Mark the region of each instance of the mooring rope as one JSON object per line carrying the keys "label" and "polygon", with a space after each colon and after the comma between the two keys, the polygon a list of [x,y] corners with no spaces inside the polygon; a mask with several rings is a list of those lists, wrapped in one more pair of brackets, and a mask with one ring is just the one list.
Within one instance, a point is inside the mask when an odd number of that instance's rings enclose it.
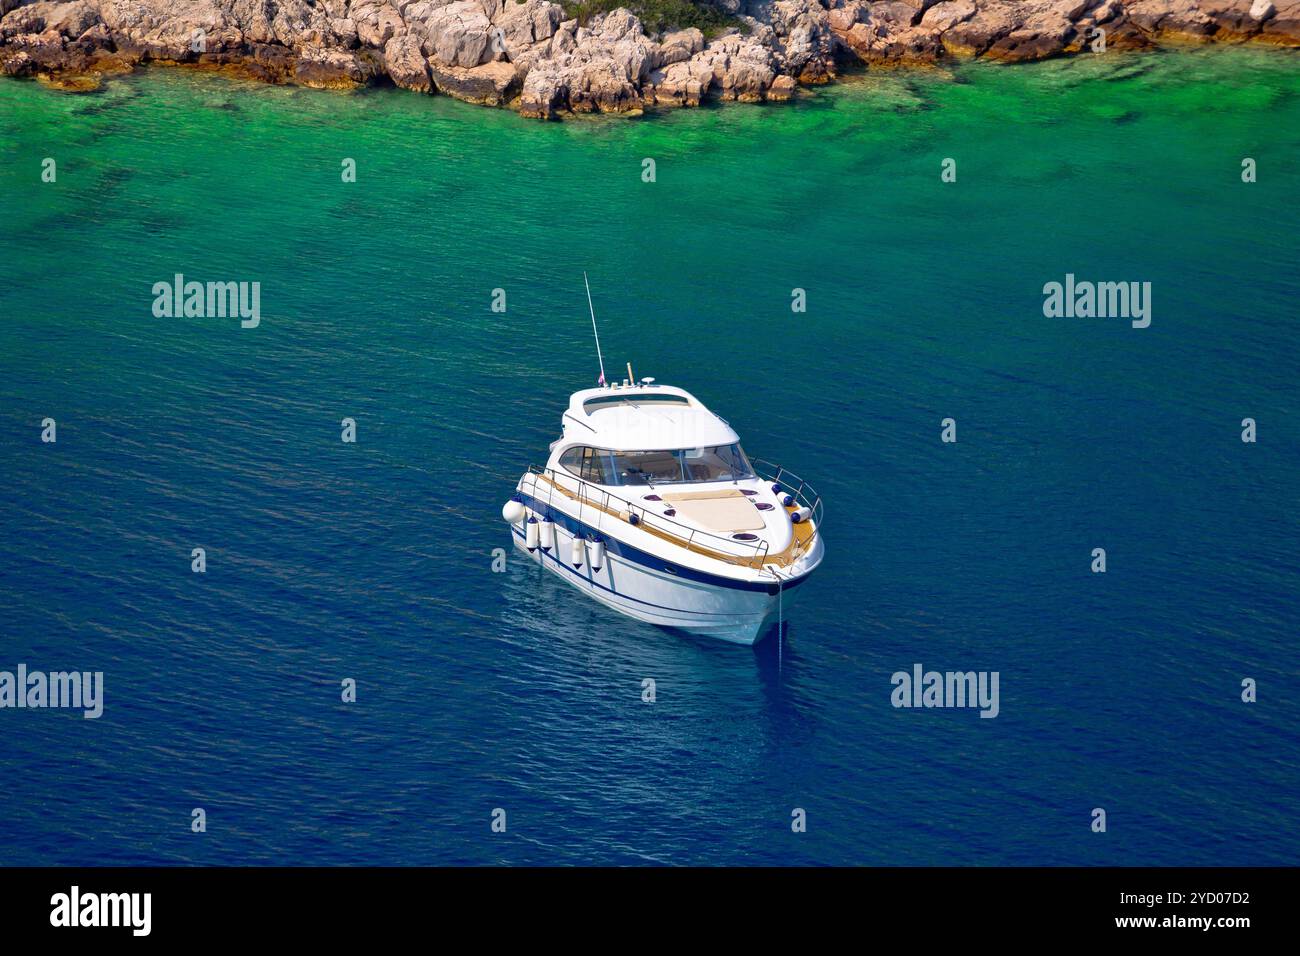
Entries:
{"label": "mooring rope", "polygon": [[781,670],[783,663],[783,582],[778,576],[778,670]]}

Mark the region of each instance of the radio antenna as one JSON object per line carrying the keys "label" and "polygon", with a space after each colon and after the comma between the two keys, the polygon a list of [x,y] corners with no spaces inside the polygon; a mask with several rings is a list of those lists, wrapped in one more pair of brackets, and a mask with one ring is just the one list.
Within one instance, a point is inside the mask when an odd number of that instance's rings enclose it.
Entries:
{"label": "radio antenna", "polygon": [[584,283],[586,289],[593,326],[593,330],[598,356],[598,361],[600,365],[600,378],[599,382],[602,386],[606,384],[605,374],[595,316],[591,296],[587,274],[584,270]]}

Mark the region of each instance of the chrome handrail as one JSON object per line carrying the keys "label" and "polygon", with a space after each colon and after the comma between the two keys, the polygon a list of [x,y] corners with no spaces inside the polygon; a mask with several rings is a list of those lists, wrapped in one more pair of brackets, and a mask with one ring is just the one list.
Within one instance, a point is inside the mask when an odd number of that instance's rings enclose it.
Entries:
{"label": "chrome handrail", "polygon": [[616,513],[626,511],[629,515],[636,514],[639,520],[673,537],[683,540],[688,548],[699,539],[715,540],[729,548],[753,549],[752,555],[736,554],[715,548],[727,556],[749,563],[755,563],[761,568],[770,548],[769,542],[762,538],[753,544],[703,531],[649,510],[644,502],[636,503],[612,494],[603,488],[567,471],[530,465],[527,473],[546,478],[557,487],[562,487],[553,476],[559,476],[576,483],[578,501],[582,504],[585,488],[589,504],[596,505],[595,495],[599,494],[602,509],[608,511],[610,501],[622,504],[625,508],[614,508]]}

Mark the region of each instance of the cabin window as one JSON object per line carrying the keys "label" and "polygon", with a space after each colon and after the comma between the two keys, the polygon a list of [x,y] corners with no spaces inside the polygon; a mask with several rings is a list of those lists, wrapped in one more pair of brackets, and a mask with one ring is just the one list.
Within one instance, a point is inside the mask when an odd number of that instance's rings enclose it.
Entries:
{"label": "cabin window", "polygon": [[754,477],[754,473],[740,445],[734,444],[693,449],[686,449],[681,452],[684,480],[694,482],[740,480]]}
{"label": "cabin window", "polygon": [[679,452],[666,450],[662,451],[614,452],[613,459],[617,483],[621,485],[641,485],[661,483],[680,482],[684,480]]}
{"label": "cabin window", "polygon": [[559,460],[559,465],[577,476],[581,476],[582,468],[583,453],[587,450],[579,447],[575,447],[570,449],[563,454]]}
{"label": "cabin window", "polygon": [[598,484],[615,484],[613,467],[610,461],[610,452],[589,447],[575,447],[563,453],[559,461],[560,466],[582,479]]}
{"label": "cabin window", "polygon": [[588,447],[572,448],[560,457],[560,466],[591,483],[615,486],[638,486],[703,482],[734,481],[755,477],[753,471],[739,444],[687,449],[642,451],[613,451]]}
{"label": "cabin window", "polygon": [[585,480],[598,484],[606,485],[617,484],[610,452],[603,449],[585,448],[582,476]]}

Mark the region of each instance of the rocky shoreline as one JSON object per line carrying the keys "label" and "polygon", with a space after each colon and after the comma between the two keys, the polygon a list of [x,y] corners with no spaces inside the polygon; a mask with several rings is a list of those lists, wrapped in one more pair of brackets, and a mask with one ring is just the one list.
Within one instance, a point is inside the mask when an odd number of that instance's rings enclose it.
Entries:
{"label": "rocky shoreline", "polygon": [[787,100],[800,85],[829,82],[848,64],[915,64],[974,57],[1019,62],[1092,51],[1104,39],[1105,49],[1148,48],[1165,40],[1269,44],[1300,48],[1300,0],[739,0],[708,0],[737,26],[709,40],[695,27],[648,35],[637,16],[622,8],[581,21],[552,0],[72,0],[63,2],[0,1],[0,71],[11,76],[34,76],[66,90],[96,90],[103,78],[152,62],[226,71],[268,82],[345,89],[381,82],[424,93],[443,93],[469,102],[514,108],[526,116],[550,119],[573,113],[639,113],[648,109],[695,106],[710,98],[751,102]]}

